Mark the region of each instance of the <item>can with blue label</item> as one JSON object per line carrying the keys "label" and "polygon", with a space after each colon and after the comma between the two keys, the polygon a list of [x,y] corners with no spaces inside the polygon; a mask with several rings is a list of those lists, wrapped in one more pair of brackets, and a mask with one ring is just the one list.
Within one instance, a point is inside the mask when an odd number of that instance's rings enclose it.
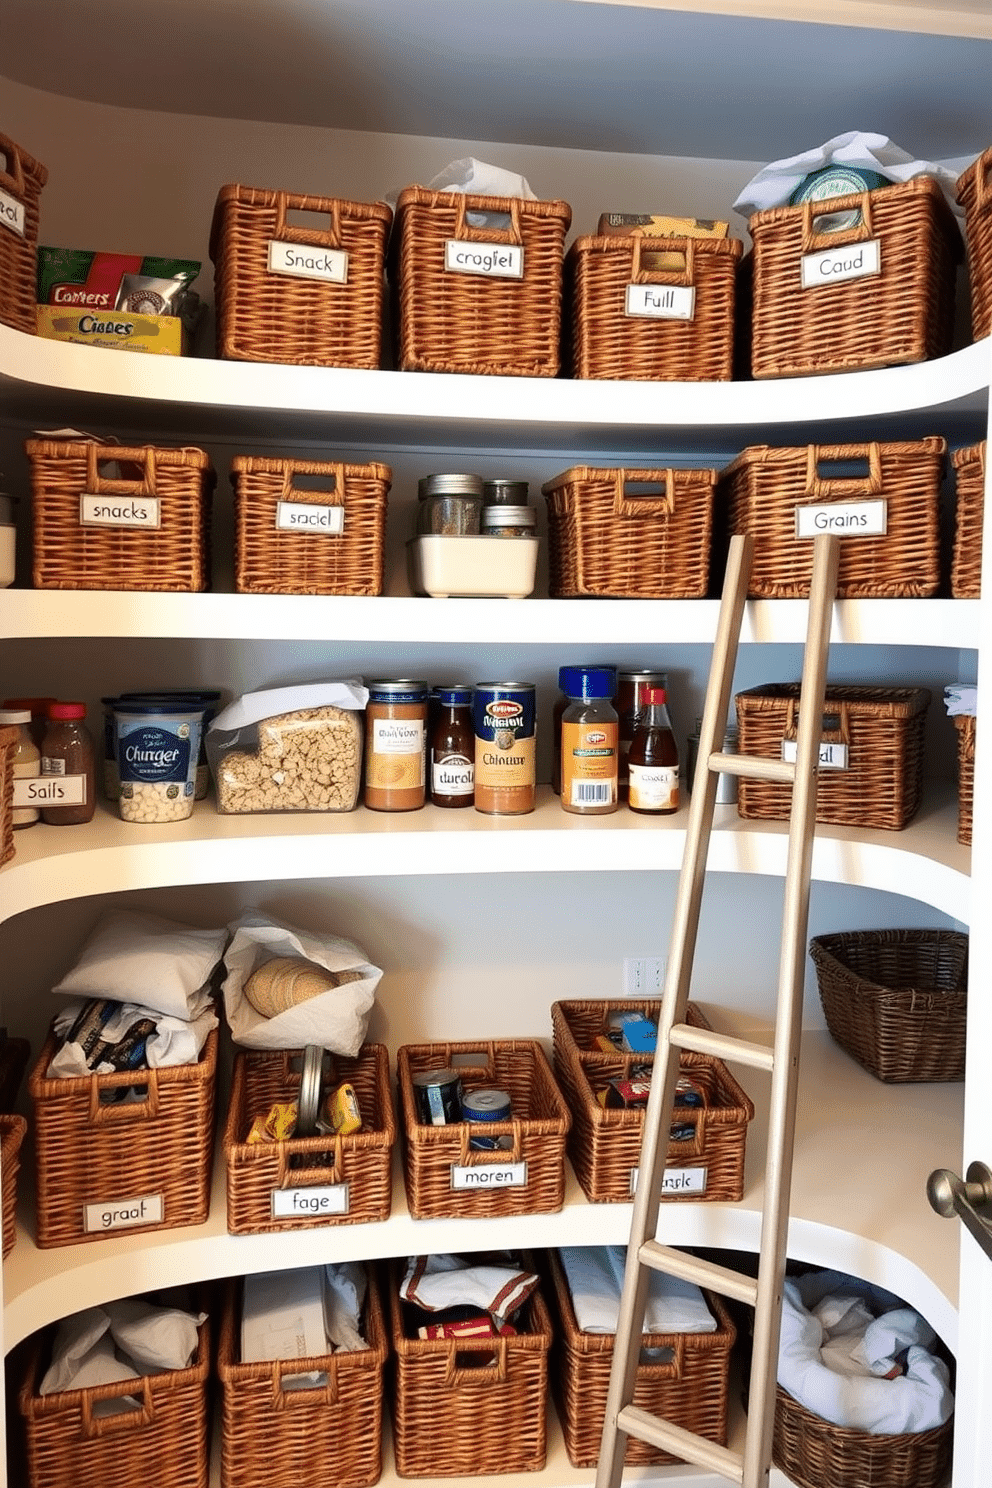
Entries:
{"label": "can with blue label", "polygon": [[532,683],[478,683],[474,689],[473,716],[475,736],[475,809],[493,815],[514,815],[532,812],[535,806],[536,782],[536,690]]}
{"label": "can with blue label", "polygon": [[[512,1115],[511,1100],[508,1092],[498,1089],[481,1089],[463,1093],[461,1105],[463,1120],[475,1124],[481,1124],[510,1121]],[[471,1135],[469,1147],[476,1150],[506,1150],[512,1147],[513,1138],[507,1134],[499,1135],[486,1135],[481,1133]]]}
{"label": "can with blue label", "polygon": [[113,705],[120,793],[118,804],[121,817],[127,821],[150,824],[180,820],[192,815],[202,716],[202,710],[177,704],[128,702],[118,698]]}

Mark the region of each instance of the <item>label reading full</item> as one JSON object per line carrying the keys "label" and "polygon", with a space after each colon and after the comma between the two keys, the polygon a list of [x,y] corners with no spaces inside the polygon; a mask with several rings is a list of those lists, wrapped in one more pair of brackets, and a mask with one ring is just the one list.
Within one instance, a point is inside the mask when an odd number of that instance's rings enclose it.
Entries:
{"label": "label reading full", "polygon": [[13,785],[13,798],[12,803],[15,808],[32,806],[77,805],[86,804],[86,789],[87,777],[83,775],[61,775],[44,773],[40,776],[15,778]]}
{"label": "label reading full", "polygon": [[23,238],[25,234],[25,207],[23,203],[17,200],[4,191],[0,190],[0,224]]}
{"label": "label reading full", "polygon": [[80,514],[79,521],[81,526],[107,526],[131,528],[156,529],[160,527],[160,503],[158,497],[146,496],[128,496],[96,495],[83,493],[80,497]]}
{"label": "label reading full", "polygon": [[880,260],[880,240],[877,239],[801,256],[801,287],[806,288],[827,284],[832,284],[880,274],[881,269]]}
{"label": "label reading full", "polygon": [[527,1161],[515,1163],[471,1166],[451,1165],[451,1190],[479,1190],[522,1187],[527,1185]]}
{"label": "label reading full", "polygon": [[273,273],[339,284],[347,284],[348,268],[348,254],[341,250],[317,248],[310,245],[289,243],[270,240],[268,247],[268,268]]}
{"label": "label reading full", "polygon": [[162,1223],[164,1216],[163,1194],[159,1193],[126,1199],[83,1205],[84,1230],[87,1234]]}
{"label": "label reading full", "polygon": [[[706,1192],[708,1171],[707,1167],[679,1168],[670,1167],[665,1169],[662,1185],[662,1194],[671,1196],[677,1194],[701,1194]],[[630,1174],[630,1194],[635,1195],[640,1167],[633,1167]]]}
{"label": "label reading full", "polygon": [[277,504],[275,527],[280,531],[296,531],[311,534],[340,535],[344,530],[344,507],[335,505],[320,505],[279,500]]}
{"label": "label reading full", "polygon": [[523,275],[523,245],[447,240],[445,244],[445,270],[453,272],[500,278],[521,279]]}
{"label": "label reading full", "polygon": [[629,284],[626,290],[625,312],[628,317],[671,319],[688,321],[694,319],[695,297],[695,288],[691,286],[657,285],[651,284]]}
{"label": "label reading full", "polygon": [[346,1215],[349,1211],[349,1185],[344,1183],[324,1186],[273,1190],[271,1194],[271,1213],[273,1218],[302,1219],[315,1218],[327,1215]]}
{"label": "label reading full", "polygon": [[870,536],[885,535],[887,530],[887,501],[882,499],[843,504],[809,505],[796,507],[796,538],[812,538],[827,532],[841,536]]}
{"label": "label reading full", "polygon": [[[819,767],[823,769],[846,770],[848,766],[848,747],[846,743],[821,741],[819,749]],[[795,763],[797,756],[797,740],[783,739],[781,745],[781,756],[784,762]]]}

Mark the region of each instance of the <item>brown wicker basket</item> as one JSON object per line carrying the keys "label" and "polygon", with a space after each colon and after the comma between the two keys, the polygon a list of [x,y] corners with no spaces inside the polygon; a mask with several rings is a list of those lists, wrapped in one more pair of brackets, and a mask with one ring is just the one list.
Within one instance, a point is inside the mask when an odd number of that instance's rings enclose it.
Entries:
{"label": "brown wicker basket", "polygon": [[[238,456],[231,461],[231,478],[235,494],[235,590],[240,593],[381,595],[383,586],[386,509],[391,480],[390,467],[380,464],[351,465],[311,461]],[[315,530],[291,524],[294,507],[312,507],[319,522]],[[315,477],[319,490],[310,483]]]}
{"label": "brown wicker basket", "polygon": [[331,1056],[333,1083],[347,1080],[355,1090],[363,1121],[362,1130],[347,1136],[298,1138],[285,1141],[249,1143],[245,1140],[253,1119],[276,1103],[296,1100],[300,1084],[299,1051],[238,1052],[235,1059],[230,1102],[223,1141],[227,1172],[227,1223],[230,1234],[245,1234],[387,1220],[392,1199],[391,1156],[397,1133],[389,1079],[388,1052],[383,1044],[365,1044],[354,1059]]}
{"label": "brown wicker basket", "polygon": [[[822,768],[819,773],[816,820],[821,823],[896,830],[904,828],[918,810],[922,794],[925,714],[930,702],[930,690],[920,688],[881,687],[829,684],[826,690],[822,744],[846,745],[847,768]],[[740,754],[781,760],[784,742],[797,739],[800,683],[781,683],[749,689],[736,695]],[[741,817],[780,820],[789,816],[791,785],[740,777],[737,808]]]}
{"label": "brown wicker basket", "polygon": [[[932,177],[920,176],[905,182],[821,202],[773,208],[753,214],[748,222],[754,249],[744,262],[751,275],[751,370],[755,378],[834,372],[917,362],[945,355],[952,345],[956,267],[963,251],[960,233],[939,185]],[[850,259],[872,252],[877,244],[879,270],[864,277],[836,278],[803,288],[803,260],[817,254],[851,249]],[[857,210],[862,214],[855,227],[833,232],[816,231],[820,216]]]}
{"label": "brown wicker basket", "polygon": [[974,778],[974,763],[976,728],[975,716],[957,715],[953,719],[957,732],[958,751],[957,755],[958,773],[958,819],[957,840],[964,845],[972,845]]}
{"label": "brown wicker basket", "polygon": [[[541,486],[547,501],[549,540],[549,592],[553,598],[595,597],[691,599],[707,596],[716,471],[712,469],[671,469],[595,468],[573,467]],[[655,489],[638,492],[637,486]]]}
{"label": "brown wicker basket", "polygon": [[[367,1298],[362,1325],[367,1348],[287,1361],[240,1362],[241,1283],[228,1283],[221,1319],[217,1364],[222,1398],[221,1479],[226,1488],[256,1488],[261,1481],[274,1486],[325,1482],[339,1488],[366,1488],[380,1479],[382,1459],[383,1370],[387,1352],[387,1334],[382,1305],[374,1278],[369,1272]],[[327,1382],[306,1388],[284,1388],[283,1379],[306,1372],[321,1372]]]}
{"label": "brown wicker basket", "polygon": [[[572,374],[575,378],[638,380],[729,380],[733,374],[735,285],[742,244],[736,239],[650,239],[642,237],[593,236],[577,238],[566,256],[566,278],[571,315]],[[682,255],[685,267],[671,272],[642,268],[642,254],[660,251]],[[648,299],[655,313],[631,306],[630,299]],[[636,293],[641,285],[651,290],[645,297]]]}
{"label": "brown wicker basket", "polygon": [[4,1037],[0,1043],[0,1113],[9,1113],[13,1111],[30,1054],[30,1045],[27,1039],[16,1037]]}
{"label": "brown wicker basket", "polygon": [[809,593],[814,543],[796,535],[797,516],[803,506],[886,501],[886,535],[861,538],[846,529],[841,544],[837,594],[839,598],[924,597],[935,595],[940,583],[939,496],[947,444],[942,437],[915,441],[775,448],[760,445],[746,449],[720,475],[717,494],[726,503],[729,533],[747,533],[754,536],[754,555],[748,593],[751,598],[806,598]]}
{"label": "brown wicker basket", "polygon": [[[472,195],[410,186],[397,199],[394,237],[390,252],[390,272],[397,313],[398,360],[400,369],[516,376],[555,377],[559,369],[564,240],[571,221],[571,209],[562,201],[540,201]],[[499,277],[447,268],[448,254],[488,257],[514,258],[520,277]],[[506,228],[473,227],[467,219],[472,212],[501,213],[508,219]]]}
{"label": "brown wicker basket", "polygon": [[[209,497],[215,481],[209,458],[201,449],[109,446],[83,440],[31,439],[24,444],[32,466],[33,510],[33,584],[39,589],[61,589],[202,591],[208,587],[208,543]],[[149,525],[106,525],[95,502],[83,518],[83,497],[106,497],[106,509],[116,510],[115,497],[148,517]],[[106,478],[99,472],[111,461],[120,462],[125,478]]]}
{"label": "brown wicker basket", "polygon": [[[562,1000],[551,1005],[555,1072],[573,1116],[567,1152],[581,1187],[591,1203],[631,1202],[640,1159],[644,1112],[636,1108],[603,1108],[595,1096],[611,1079],[628,1078],[633,1067],[651,1062],[650,1055],[596,1052],[591,1047],[596,1035],[604,1032],[609,1013],[619,1007],[614,1000]],[[703,1088],[708,1101],[704,1111],[679,1110],[679,1121],[696,1128],[690,1139],[669,1141],[666,1166],[673,1171],[662,1194],[662,1202],[739,1201],[743,1195],[747,1128],[755,1113],[753,1104],[723,1062],[705,1054],[681,1053],[680,1070]],[[661,1000],[624,1000],[622,1008],[658,1020]],[[705,1018],[689,1003],[687,1021],[706,1027]]]}
{"label": "brown wicker basket", "polygon": [[956,198],[964,209],[971,294],[971,313],[973,337],[976,342],[992,333],[992,145],[957,179]]}
{"label": "brown wicker basket", "polygon": [[8,137],[0,133],[0,268],[0,321],[23,332],[35,335],[37,323],[37,277],[36,254],[38,234],[40,197],[47,180],[47,169]]}
{"label": "brown wicker basket", "polygon": [[13,756],[18,743],[19,731],[16,726],[0,726],[0,866],[9,861],[15,855],[15,844],[13,824]]}
{"label": "brown wicker basket", "polygon": [[952,597],[965,599],[976,599],[981,597],[981,576],[984,500],[986,473],[986,440],[973,445],[952,451],[951,461],[955,472],[956,504],[951,580]]}
{"label": "brown wicker basket", "polygon": [[779,1386],[776,1393],[772,1460],[798,1488],[930,1488],[942,1488],[949,1479],[952,1454],[953,1417],[939,1427],[918,1433],[880,1434],[836,1426],[813,1414]]}
{"label": "brown wicker basket", "polygon": [[[215,267],[217,357],[252,361],[376,369],[380,366],[385,248],[393,213],[383,202],[368,204],[233,184],[221,187],[215,207],[209,250]],[[298,226],[287,219],[292,212],[319,214],[329,219],[324,226]],[[302,252],[286,252],[296,245]]]}
{"label": "brown wicker basket", "polygon": [[[218,1032],[212,1029],[197,1064],[75,1078],[50,1078],[45,1073],[59,1041],[51,1032],[27,1081],[34,1114],[37,1245],[45,1248],[101,1239],[106,1234],[164,1229],[205,1223],[209,1210]],[[115,1098],[113,1092],[144,1088],[146,1098],[135,1101]],[[117,1211],[108,1224],[101,1215]]]}
{"label": "brown wicker basket", "polygon": [[533,1292],[514,1321],[518,1333],[496,1337],[423,1339],[406,1336],[399,1287],[402,1277],[401,1263],[392,1263],[390,1284],[391,1344],[396,1363],[391,1404],[396,1470],[401,1477],[470,1477],[542,1470],[546,1460],[548,1367],[552,1330],[548,1309],[538,1289]]}
{"label": "brown wicker basket", "polygon": [[[481,1218],[557,1212],[563,1207],[565,1184],[565,1146],[571,1118],[538,1040],[496,1040],[483,1043],[436,1043],[402,1046],[397,1053],[397,1068],[404,1132],[404,1172],[409,1209],[414,1218],[450,1217]],[[465,1089],[497,1088],[506,1092],[511,1100],[512,1120],[487,1124],[487,1135],[512,1137],[512,1148],[490,1151],[473,1149],[469,1142],[477,1128],[466,1122],[435,1126],[420,1122],[414,1096],[413,1076],[450,1066],[455,1062]],[[497,1187],[478,1186],[495,1182]]]}
{"label": "brown wicker basket", "polygon": [[[727,1441],[730,1352],[737,1334],[723,1302],[714,1294],[706,1292],[706,1301],[718,1324],[715,1332],[694,1334],[642,1334],[642,1348],[666,1349],[671,1359],[639,1362],[632,1404],[724,1447]],[[616,1336],[579,1330],[567,1278],[557,1250],[547,1252],[554,1333],[552,1383],[568,1457],[574,1467],[591,1467],[597,1465]],[[679,1460],[642,1440],[630,1436],[624,1460],[627,1465],[659,1464]]]}
{"label": "brown wicker basket", "polygon": [[[17,1400],[25,1425],[30,1488],[133,1488],[207,1488],[209,1480],[208,1391],[210,1368],[210,1325],[207,1319],[200,1325],[196,1360],[187,1369],[157,1373],[115,1383],[43,1395],[36,1393],[48,1363],[50,1332],[36,1335],[29,1347],[26,1375]],[[141,1408],[111,1414],[101,1413],[101,1405],[127,1397],[137,1397]]]}
{"label": "brown wicker basket", "polygon": [[16,1236],[17,1178],[20,1164],[19,1157],[20,1149],[27,1130],[27,1123],[23,1117],[15,1114],[1,1114],[0,1119],[0,1174],[2,1178],[2,1257],[6,1257],[14,1247]]}
{"label": "brown wicker basket", "polygon": [[968,935],[947,930],[909,929],[841,932],[812,938],[809,950],[816,972],[826,1023],[835,1041],[876,1078],[888,1083],[961,1081],[965,1073]]}

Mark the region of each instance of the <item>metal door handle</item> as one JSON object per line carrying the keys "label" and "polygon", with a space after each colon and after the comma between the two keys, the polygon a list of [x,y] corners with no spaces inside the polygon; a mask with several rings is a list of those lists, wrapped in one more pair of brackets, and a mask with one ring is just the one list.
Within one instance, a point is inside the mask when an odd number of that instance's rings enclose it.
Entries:
{"label": "metal door handle", "polygon": [[932,1208],[943,1217],[952,1218],[957,1214],[989,1258],[992,1259],[992,1171],[983,1163],[976,1161],[969,1165],[965,1181],[947,1169],[936,1169],[927,1180],[927,1196]]}

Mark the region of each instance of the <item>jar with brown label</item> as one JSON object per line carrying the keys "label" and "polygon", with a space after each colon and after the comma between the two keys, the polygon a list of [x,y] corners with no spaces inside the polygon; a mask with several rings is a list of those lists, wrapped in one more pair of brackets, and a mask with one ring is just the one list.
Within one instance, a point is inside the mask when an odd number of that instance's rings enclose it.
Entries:
{"label": "jar with brown label", "polygon": [[41,749],[41,770],[45,791],[52,791],[51,803],[42,806],[42,820],[49,825],[68,825],[85,824],[92,820],[95,807],[95,751],[92,737],[85,723],[86,709],[82,702],[55,702],[49,704],[48,723]]}
{"label": "jar with brown label", "polygon": [[616,690],[616,673],[613,667],[565,668],[560,669],[559,681],[570,703],[562,714],[561,773],[560,801],[564,809],[575,814],[607,814],[616,810],[618,803],[617,772],[618,744],[617,714],[611,702]]}
{"label": "jar with brown label", "polygon": [[475,743],[475,809],[493,815],[517,815],[534,811],[536,795],[536,689],[534,684],[511,682],[477,683],[473,704]]}
{"label": "jar with brown label", "polygon": [[428,684],[421,679],[372,680],[368,684],[369,697],[365,717],[365,803],[370,809],[384,811],[405,811],[423,808],[426,797],[426,763]]}
{"label": "jar with brown label", "polygon": [[434,688],[432,695],[432,717],[429,752],[431,801],[442,808],[471,807],[474,801],[474,752],[475,742],[472,718],[472,688],[468,686]]}

